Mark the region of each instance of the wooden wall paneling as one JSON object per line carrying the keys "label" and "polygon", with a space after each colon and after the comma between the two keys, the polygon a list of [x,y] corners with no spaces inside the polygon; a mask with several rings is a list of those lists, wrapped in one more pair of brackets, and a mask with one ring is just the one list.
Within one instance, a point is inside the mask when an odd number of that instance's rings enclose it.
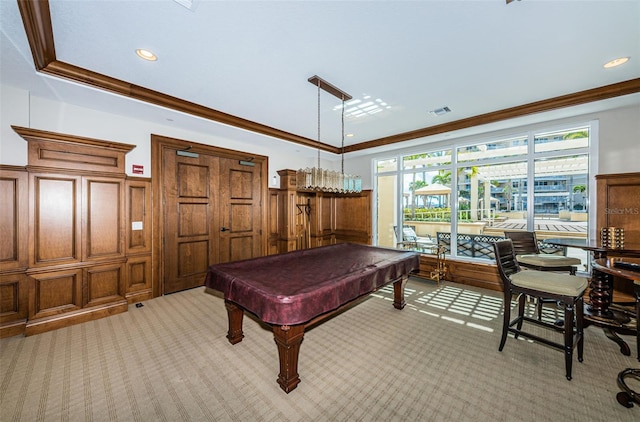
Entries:
{"label": "wooden wall paneling", "polygon": [[313,209],[317,210],[317,218],[314,222],[315,225],[314,234],[316,238],[312,245],[316,247],[328,245],[336,243],[335,235],[336,223],[336,204],[337,198],[335,194],[318,193],[315,197],[316,199]]}
{"label": "wooden wall paneling", "polygon": [[335,233],[337,242],[349,242],[367,244],[372,244],[372,209],[371,198],[372,191],[366,190],[360,193],[336,196],[335,201]]}
{"label": "wooden wall paneling", "polygon": [[119,303],[126,306],[127,302],[125,298],[126,290],[125,265],[124,261],[101,265],[96,265],[83,269],[85,279],[83,293],[83,307]]}
{"label": "wooden wall paneling", "polygon": [[28,190],[28,174],[23,167],[0,166],[0,233],[2,233],[2,240],[0,244],[0,273],[15,270],[25,270],[28,266]]}
{"label": "wooden wall paneling", "polygon": [[[318,247],[323,245],[323,236],[324,204],[330,203],[329,198],[326,198],[322,192],[314,193],[299,192],[299,204],[308,204],[308,216],[299,222],[300,231],[304,230],[306,239],[304,243],[299,244],[299,249]],[[303,218],[299,210],[298,213]]]}
{"label": "wooden wall paneling", "polygon": [[[127,310],[126,292],[127,282],[125,183],[125,154],[136,146],[18,127],[12,128],[28,142],[28,213],[29,217],[27,234],[21,236],[28,245],[26,277],[18,282],[18,304],[23,296],[23,285],[28,286],[25,335],[30,335],[102,317]],[[3,286],[7,294],[15,295],[15,286]],[[13,298],[2,305],[11,310]],[[150,196],[146,192],[145,201],[150,202]],[[151,250],[146,246],[146,252],[149,257]],[[145,238],[144,242],[149,246],[150,240]]]}
{"label": "wooden wall paneling", "polygon": [[[64,270],[34,273],[31,276],[33,283],[29,291],[29,317],[23,334],[28,336],[124,312],[129,309],[125,299],[107,300],[112,291],[112,283],[103,281],[107,278],[113,280],[115,273],[123,271],[123,263],[107,266],[93,266]],[[92,292],[88,294],[87,283],[87,277],[94,277],[90,281]],[[86,306],[87,300],[89,294],[95,299],[91,301],[91,306]],[[105,274],[97,275],[101,267],[105,270]],[[124,277],[120,277],[121,284]],[[115,269],[120,266],[120,270]]]}
{"label": "wooden wall paneling", "polygon": [[153,298],[152,281],[152,274],[151,255],[145,255],[131,256],[127,258],[125,280],[126,280],[125,295],[128,303],[135,303]]}
{"label": "wooden wall paneling", "polygon": [[290,250],[295,250],[308,247],[310,240],[309,221],[311,214],[311,209],[305,207],[309,202],[308,196],[294,191],[290,193],[291,202],[289,207],[291,224],[288,228],[289,235],[293,238],[293,242],[289,241],[288,243],[292,249]]}
{"label": "wooden wall paneling", "polygon": [[[281,184],[279,193],[283,199],[279,202],[278,221],[282,223],[280,229],[281,239],[279,252],[327,245],[339,242],[354,242],[368,244],[372,243],[371,191],[365,191],[354,194],[342,194],[326,192],[306,191],[297,191],[296,170],[279,170]],[[292,197],[296,197],[295,201],[291,201]],[[295,243],[290,240],[295,237]]]}
{"label": "wooden wall paneling", "polygon": [[[446,259],[446,280],[466,285],[474,286],[496,291],[502,291],[502,285],[495,264],[488,261],[486,263],[474,261],[475,262]],[[421,254],[420,261],[420,269],[417,275],[419,278],[430,279],[430,274],[437,266],[436,255]]]}
{"label": "wooden wall paneling", "polygon": [[125,240],[125,250],[127,258],[124,280],[124,293],[128,303],[135,303],[153,298],[152,255],[152,214],[151,191],[151,178],[126,178],[125,185]]}
{"label": "wooden wall paneling", "polygon": [[151,192],[151,180],[140,178],[127,178],[125,184],[125,193],[126,215],[125,219],[126,237],[126,243],[125,250],[127,255],[143,253],[151,253],[152,241],[152,215]]}
{"label": "wooden wall paneling", "polygon": [[83,261],[87,261],[99,259],[124,257],[125,243],[125,233],[124,220],[125,216],[124,193],[124,180],[112,179],[97,177],[83,177],[82,230]]}
{"label": "wooden wall paneling", "polygon": [[43,173],[30,173],[30,206],[31,214],[29,234],[29,267],[39,267],[66,264],[79,263],[82,257],[81,236],[81,176],[69,174]]}
{"label": "wooden wall paneling", "polygon": [[71,269],[54,271],[47,271],[29,274],[34,281],[29,293],[29,320],[32,320],[54,316],[72,311],[76,311],[81,309],[83,305],[82,290],[83,292],[83,272],[82,268],[73,268]]}
{"label": "wooden wall paneling", "polygon": [[41,167],[70,170],[74,172],[81,171],[100,172],[121,175],[125,175],[125,154],[133,149],[135,145],[126,144],[51,132],[15,126],[11,126],[15,132],[28,142],[28,159],[29,167]]}
{"label": "wooden wall paneling", "polygon": [[267,206],[268,216],[268,226],[267,228],[268,232],[267,237],[268,235],[267,255],[278,254],[278,246],[280,229],[279,220],[280,209],[279,204],[279,189],[270,188],[268,192]]}
{"label": "wooden wall paneling", "polygon": [[0,232],[2,237],[0,243],[0,338],[21,334],[25,330],[29,307],[29,278],[24,274],[29,264],[29,180],[26,168],[15,166],[0,165]]}
{"label": "wooden wall paneling", "polygon": [[596,175],[597,191],[597,201],[596,216],[598,233],[601,228],[606,227],[619,227],[624,228],[625,234],[625,243],[628,244],[640,245],[640,172],[638,173],[610,174]]}
{"label": "wooden wall paneling", "polygon": [[29,304],[29,279],[23,272],[16,272],[18,273],[0,274],[0,338],[21,334],[25,329],[28,316]]}
{"label": "wooden wall paneling", "polygon": [[280,182],[281,186],[278,195],[278,219],[279,232],[278,249],[279,253],[296,250],[299,240],[297,236],[297,205],[299,198],[296,190],[295,175],[295,171],[289,170],[279,170]]}

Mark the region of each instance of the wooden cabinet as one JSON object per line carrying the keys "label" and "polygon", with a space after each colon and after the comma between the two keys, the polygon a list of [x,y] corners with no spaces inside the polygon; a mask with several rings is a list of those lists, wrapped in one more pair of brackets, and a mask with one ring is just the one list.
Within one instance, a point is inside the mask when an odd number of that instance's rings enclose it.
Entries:
{"label": "wooden cabinet", "polygon": [[625,244],[640,245],[640,173],[626,173],[622,174],[604,174],[596,176],[597,188],[597,231],[604,227],[615,227],[624,228],[625,234]]}
{"label": "wooden cabinet", "polygon": [[[0,167],[0,194],[3,200],[1,226],[9,235],[0,249],[3,264],[0,268],[0,335],[33,334],[125,311],[130,298],[148,298],[151,290],[150,259],[151,253],[150,226],[150,184],[148,180],[128,180],[124,170],[125,154],[135,146],[30,129],[14,127],[15,131],[28,142],[28,164],[26,168]],[[134,229],[128,219],[136,219]]]}
{"label": "wooden cabinet", "polygon": [[269,223],[270,227],[269,237],[270,253],[278,253],[345,242],[372,244],[372,218],[371,191],[367,190],[360,193],[346,194],[319,192],[297,191],[295,170],[279,170],[281,189],[270,189]]}
{"label": "wooden cabinet", "polygon": [[[640,173],[625,173],[621,174],[606,174],[596,175],[597,189],[597,199],[596,216],[598,237],[600,229],[606,227],[616,227],[624,229],[624,244],[627,251],[623,253],[615,251],[608,251],[607,256],[612,257],[621,256],[628,257],[637,255],[628,250],[640,250]],[[633,283],[622,277],[612,276],[613,284],[613,296],[617,302],[634,302],[636,298],[633,288]],[[600,239],[596,239],[597,243],[600,246]]]}

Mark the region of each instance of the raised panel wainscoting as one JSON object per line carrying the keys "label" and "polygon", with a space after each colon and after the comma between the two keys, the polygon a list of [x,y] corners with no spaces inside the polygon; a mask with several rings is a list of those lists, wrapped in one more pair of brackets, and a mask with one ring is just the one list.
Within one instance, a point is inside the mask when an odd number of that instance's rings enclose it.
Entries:
{"label": "raised panel wainscoting", "polygon": [[151,249],[151,184],[148,178],[127,178],[124,170],[125,156],[135,146],[13,126],[14,130],[28,143],[28,163],[26,167],[0,165],[0,191],[3,212],[0,222],[4,235],[0,255],[0,337],[21,334],[30,335],[126,311],[130,302],[152,298]]}

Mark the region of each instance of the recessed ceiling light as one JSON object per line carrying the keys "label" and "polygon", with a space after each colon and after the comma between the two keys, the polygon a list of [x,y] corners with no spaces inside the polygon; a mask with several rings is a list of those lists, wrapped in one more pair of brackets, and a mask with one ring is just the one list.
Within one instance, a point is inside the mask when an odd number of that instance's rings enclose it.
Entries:
{"label": "recessed ceiling light", "polygon": [[348,137],[352,137],[355,135],[353,133],[349,133],[344,136]]}
{"label": "recessed ceiling light", "polygon": [[151,61],[155,61],[157,60],[157,56],[153,53],[150,51],[143,49],[136,49],[136,54],[141,58],[145,60]]}
{"label": "recessed ceiling light", "polygon": [[604,68],[612,68],[623,64],[629,61],[630,57],[622,57],[610,61],[604,64]]}

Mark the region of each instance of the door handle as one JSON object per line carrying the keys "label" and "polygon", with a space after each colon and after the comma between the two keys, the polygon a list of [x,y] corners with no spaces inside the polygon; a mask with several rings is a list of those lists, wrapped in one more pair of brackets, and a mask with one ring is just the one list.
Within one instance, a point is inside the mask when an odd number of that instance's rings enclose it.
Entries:
{"label": "door handle", "polygon": [[220,230],[220,231],[225,232],[223,231],[228,231],[229,229],[225,227],[221,227]]}

